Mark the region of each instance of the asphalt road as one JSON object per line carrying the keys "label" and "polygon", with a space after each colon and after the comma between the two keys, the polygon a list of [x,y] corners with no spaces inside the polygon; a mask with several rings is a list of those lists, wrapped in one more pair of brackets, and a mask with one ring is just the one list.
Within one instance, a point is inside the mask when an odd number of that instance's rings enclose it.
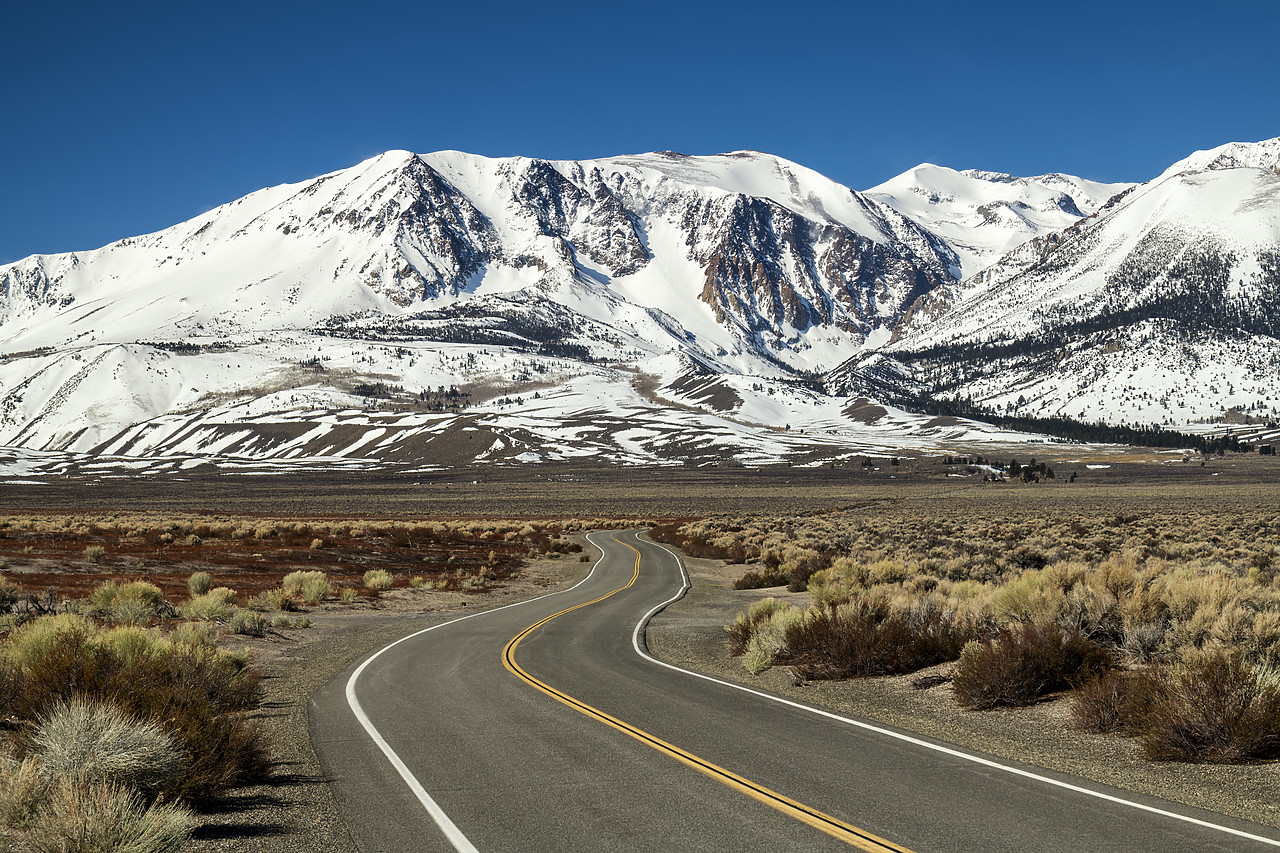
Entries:
{"label": "asphalt road", "polygon": [[580,585],[554,595],[448,622],[401,640],[334,679],[312,698],[311,738],[361,851],[583,851],[904,850],[926,853],[945,851],[1244,851],[1280,849],[1269,829],[1033,768],[964,753],[924,739],[823,714],[662,665],[644,656],[640,622],[684,587],[683,570],[674,554],[631,533],[592,534],[606,555]]}

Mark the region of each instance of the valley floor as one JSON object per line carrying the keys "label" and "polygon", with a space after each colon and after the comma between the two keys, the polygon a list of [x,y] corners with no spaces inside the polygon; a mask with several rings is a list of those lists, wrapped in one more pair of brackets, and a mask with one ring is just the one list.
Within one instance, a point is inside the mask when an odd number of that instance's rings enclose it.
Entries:
{"label": "valley floor", "polygon": [[[462,470],[429,482],[384,477],[206,478],[183,480],[71,482],[6,487],[2,508],[14,513],[124,511],[296,514],[300,516],[459,518],[594,518],[637,523],[672,518],[803,515],[867,506],[994,508],[1050,515],[1079,510],[1125,513],[1273,511],[1280,503],[1280,462],[1253,456],[1208,459],[1204,467],[1151,452],[1132,451],[1120,463],[1067,455],[1052,461],[1059,470],[1080,470],[1078,483],[987,484],[978,476],[923,463],[865,469],[684,470],[555,468]],[[989,754],[1071,774],[1280,828],[1279,763],[1227,766],[1147,762],[1132,741],[1072,732],[1062,698],[1017,711],[968,712],[953,704],[947,684],[917,690],[911,683],[931,671],[893,678],[795,685],[781,667],[753,677],[725,651],[723,626],[751,602],[767,595],[791,595],[801,604],[808,594],[731,588],[745,567],[704,559],[687,559],[694,587],[652,622],[648,636],[651,650],[664,660]],[[220,811],[206,815],[189,851],[304,851],[355,853],[309,742],[308,697],[366,653],[419,628],[483,607],[496,606],[575,582],[590,566],[575,559],[539,559],[528,564],[515,579],[486,594],[392,592],[372,604],[310,608],[313,627],[233,640],[251,646],[255,662],[265,671],[265,702],[258,715],[273,737],[278,771],[271,783],[237,791]]]}

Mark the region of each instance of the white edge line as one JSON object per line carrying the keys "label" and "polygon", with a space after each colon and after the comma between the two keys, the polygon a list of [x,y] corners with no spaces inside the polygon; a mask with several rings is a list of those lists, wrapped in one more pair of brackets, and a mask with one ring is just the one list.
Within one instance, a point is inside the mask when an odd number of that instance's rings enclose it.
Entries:
{"label": "white edge line", "polygon": [[380,749],[458,853],[480,853],[425,789],[377,729],[365,712],[357,697],[355,689],[357,681],[366,668],[385,652],[398,645],[428,632],[467,620],[510,608],[528,604],[572,591],[592,578],[604,559],[604,549],[592,542],[602,553],[586,577],[570,587],[530,599],[470,614],[411,633],[385,646],[367,658],[351,675],[346,685],[345,694],[348,704],[354,715],[370,738]]}
{"label": "white edge line", "polygon": [[658,659],[647,653],[642,646],[640,638],[650,620],[661,610],[683,597],[692,584],[680,554],[658,543],[652,542],[676,558],[682,574],[683,586],[677,594],[653,608],[638,623],[633,633],[633,648],[639,656],[662,667],[727,687],[836,721],[998,770],[1125,806],[1277,847],[1280,847],[1280,841],[1097,791],[1000,763],[995,761],[827,711],[677,666]]}

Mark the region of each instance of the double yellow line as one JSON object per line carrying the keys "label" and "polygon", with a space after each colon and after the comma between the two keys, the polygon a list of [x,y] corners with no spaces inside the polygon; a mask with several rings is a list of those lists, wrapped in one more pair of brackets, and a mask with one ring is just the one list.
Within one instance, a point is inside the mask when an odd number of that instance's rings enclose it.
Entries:
{"label": "double yellow line", "polygon": [[912,853],[907,849],[850,825],[744,778],[605,713],[562,692],[532,676],[516,662],[514,654],[519,644],[535,630],[561,616],[604,600],[632,586],[639,577],[641,555],[639,551],[614,537],[613,541],[633,551],[636,555],[632,577],[626,584],[590,601],[562,610],[527,627],[507,644],[503,652],[503,663],[508,670],[535,688],[583,714],[626,734],[708,776],[789,816],[859,849],[873,853],[892,851],[896,853]]}

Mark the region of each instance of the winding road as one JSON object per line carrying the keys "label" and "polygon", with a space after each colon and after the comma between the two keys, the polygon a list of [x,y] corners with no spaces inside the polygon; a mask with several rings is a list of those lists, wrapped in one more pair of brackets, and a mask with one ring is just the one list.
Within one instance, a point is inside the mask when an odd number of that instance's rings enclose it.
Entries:
{"label": "winding road", "polygon": [[357,844],[364,853],[418,851],[582,851],[889,851],[1274,851],[1280,849],[1280,832],[954,748],[920,737],[846,718],[672,667],[647,656],[643,627],[652,614],[680,596],[688,581],[677,555],[630,532],[591,534],[604,555],[584,581],[562,592],[434,625],[373,653],[314,694],[311,711],[311,738]]}

